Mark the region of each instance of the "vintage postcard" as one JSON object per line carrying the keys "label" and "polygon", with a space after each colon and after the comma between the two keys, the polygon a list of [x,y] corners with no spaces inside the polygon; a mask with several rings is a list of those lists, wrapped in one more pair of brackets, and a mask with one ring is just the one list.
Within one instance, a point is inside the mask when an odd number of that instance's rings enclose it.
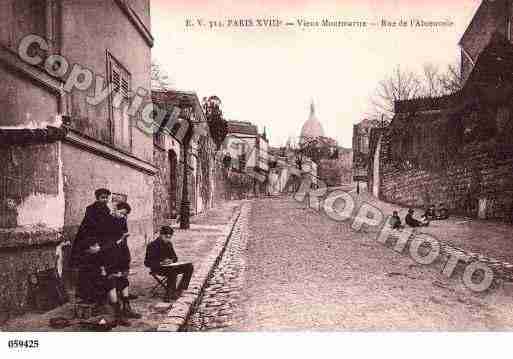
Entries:
{"label": "vintage postcard", "polygon": [[[312,332],[510,331],[513,325],[513,0],[385,1],[368,0],[186,1],[150,0],[0,0],[0,10],[0,286],[0,328],[2,332]],[[23,340],[8,336],[8,349],[39,347],[38,339]]]}

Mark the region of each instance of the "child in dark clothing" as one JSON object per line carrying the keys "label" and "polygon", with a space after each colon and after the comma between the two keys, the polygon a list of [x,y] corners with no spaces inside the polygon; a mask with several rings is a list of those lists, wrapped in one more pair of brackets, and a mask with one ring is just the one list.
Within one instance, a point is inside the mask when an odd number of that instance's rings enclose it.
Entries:
{"label": "child in dark clothing", "polygon": [[[118,296],[119,291],[123,306],[122,310],[123,318],[131,318],[138,319],[142,316],[131,309],[129,298],[129,282],[127,276],[123,273],[128,273],[130,262],[130,254],[127,243],[128,234],[127,221],[127,216],[131,211],[131,207],[125,202],[118,202],[112,214],[112,218],[108,230],[108,235],[101,249],[102,262],[101,269],[103,275],[116,283],[114,289],[109,294],[109,296]],[[126,325],[128,324],[125,320],[122,324]]]}
{"label": "child in dark clothing", "polygon": [[393,230],[394,229],[399,229],[403,228],[400,217],[399,216],[397,211],[393,211],[393,214],[389,222]]}

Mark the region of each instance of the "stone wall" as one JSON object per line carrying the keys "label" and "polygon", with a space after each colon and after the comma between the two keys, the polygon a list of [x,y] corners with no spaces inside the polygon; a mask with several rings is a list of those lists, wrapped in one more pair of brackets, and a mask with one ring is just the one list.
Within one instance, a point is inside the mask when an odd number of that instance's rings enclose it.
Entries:
{"label": "stone wall", "polygon": [[55,269],[57,260],[56,249],[61,240],[61,235],[59,231],[49,229],[42,226],[30,226],[23,228],[19,227],[15,229],[0,229],[0,323],[9,318],[9,316],[18,314],[33,308],[30,302],[30,294],[29,276],[51,269]]}
{"label": "stone wall", "polygon": [[50,144],[40,144],[28,146],[12,146],[0,149],[0,157],[3,161],[0,171],[0,228],[9,228],[21,226],[40,224],[54,228],[63,228],[64,196],[62,192],[62,175],[60,163],[60,143],[54,143]]}
{"label": "stone wall", "polygon": [[480,217],[497,219],[508,221],[513,220],[513,158],[507,145],[499,144],[493,139],[483,142],[465,145],[460,151],[458,157],[448,158],[445,168],[437,170],[432,170],[401,166],[396,163],[391,159],[390,140],[389,132],[383,135],[380,151],[379,197],[385,201],[411,207],[425,207],[430,204],[444,203],[454,213],[477,217],[480,203],[482,207]]}

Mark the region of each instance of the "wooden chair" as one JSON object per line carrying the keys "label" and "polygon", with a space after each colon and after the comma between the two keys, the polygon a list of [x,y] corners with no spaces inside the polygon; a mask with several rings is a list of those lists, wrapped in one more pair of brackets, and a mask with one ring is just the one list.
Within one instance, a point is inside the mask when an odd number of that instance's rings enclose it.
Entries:
{"label": "wooden chair", "polygon": [[154,272],[150,272],[150,276],[153,277],[156,282],[157,282],[150,292],[152,296],[155,296],[157,291],[161,288],[165,290],[164,291],[167,295],[167,276],[164,276],[160,274]]}

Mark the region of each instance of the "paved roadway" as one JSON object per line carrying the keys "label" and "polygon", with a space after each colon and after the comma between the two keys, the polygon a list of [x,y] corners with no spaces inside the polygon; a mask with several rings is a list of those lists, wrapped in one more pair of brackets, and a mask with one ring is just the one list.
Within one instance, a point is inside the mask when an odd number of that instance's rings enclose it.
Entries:
{"label": "paved roadway", "polygon": [[251,203],[251,210],[238,226],[221,262],[207,288],[202,302],[190,323],[189,330],[253,331],[258,330],[510,330],[513,326],[513,300],[501,289],[488,293],[475,294],[463,286],[458,274],[449,280],[441,275],[439,265],[421,266],[406,256],[383,246],[375,241],[375,232],[353,232],[348,223],[337,223],[304,207],[290,198],[258,199]]}

